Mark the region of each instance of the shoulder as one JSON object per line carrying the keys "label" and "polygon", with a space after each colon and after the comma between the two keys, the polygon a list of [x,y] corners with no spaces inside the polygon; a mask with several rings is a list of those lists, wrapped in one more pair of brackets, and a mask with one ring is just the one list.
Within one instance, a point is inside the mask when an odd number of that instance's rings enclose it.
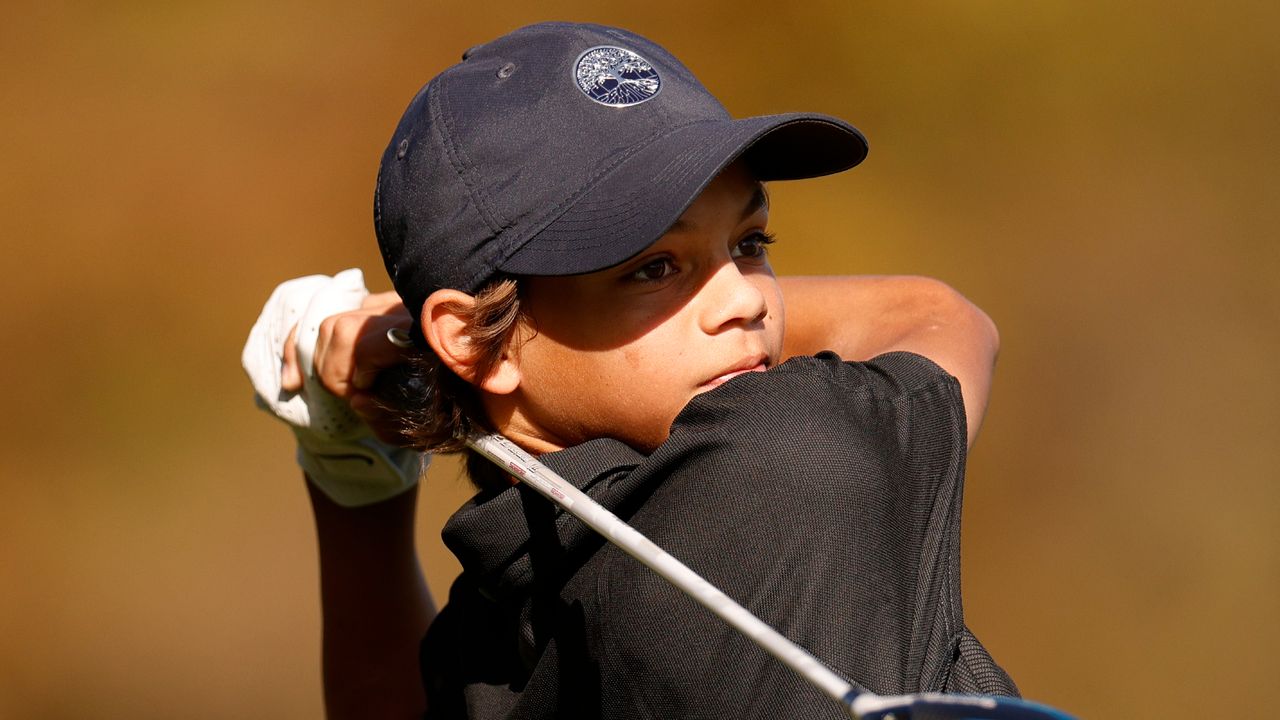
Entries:
{"label": "shoulder", "polygon": [[[695,399],[678,418],[669,440],[632,473],[652,492],[632,517],[633,526],[768,622],[803,634],[836,632],[822,655],[843,673],[890,692],[916,688],[918,671],[908,650],[924,631],[913,625],[913,618],[934,616],[921,606],[921,582],[934,582],[933,549],[956,523],[965,452],[963,413],[953,379],[928,359],[908,353],[893,353],[865,362],[845,362],[832,354],[796,358],[768,372],[741,376]],[[763,677],[769,661],[715,626],[679,616],[688,603],[617,550],[607,550],[601,563],[597,590],[611,611],[600,616],[600,631],[614,653],[630,662],[638,678],[699,676],[718,673],[724,653],[687,653],[679,671],[649,659],[639,647],[653,641],[652,627],[673,627],[671,645],[728,648],[745,664],[759,663],[754,677],[783,695],[787,678]],[[759,687],[742,687],[745,696],[760,692]]]}
{"label": "shoulder", "polygon": [[844,361],[835,352],[825,351],[812,356],[793,357],[772,371],[778,377],[825,379],[849,390],[860,390],[883,397],[905,395],[940,387],[959,389],[956,379],[934,361],[922,355],[906,351],[887,352],[865,361]]}
{"label": "shoulder", "polygon": [[684,501],[696,497],[724,511],[741,504],[749,513],[760,512],[759,503],[772,505],[771,516],[793,511],[823,515],[811,505],[813,497],[830,498],[829,511],[835,513],[875,506],[887,514],[902,510],[896,503],[928,500],[937,485],[959,477],[966,457],[965,413],[956,380],[927,358],[897,351],[865,362],[844,362],[831,353],[793,359],[765,373],[743,375],[694,399],[677,418],[667,442],[650,456],[640,470],[664,476],[663,492],[677,493]]}
{"label": "shoulder", "polygon": [[848,362],[831,352],[793,358],[766,372],[741,375],[717,389],[694,398],[676,420],[671,434],[721,432],[740,438],[758,437],[785,438],[793,442],[801,432],[814,432],[826,436],[871,431],[888,423],[906,428],[923,422],[930,432],[965,437],[965,414],[959,383],[941,367],[922,355],[901,351],[884,354],[863,362]]}
{"label": "shoulder", "polygon": [[676,517],[710,531],[704,541],[712,546],[727,537],[745,546],[753,546],[751,537],[767,525],[771,537],[797,532],[800,536],[840,538],[843,543],[868,543],[887,547],[902,540],[890,530],[906,517],[925,521],[942,489],[959,487],[966,459],[964,411],[954,379],[925,358],[907,353],[895,353],[864,362],[847,363],[830,354],[793,360],[768,372],[739,377],[691,402],[674,424],[670,438],[637,471],[661,478],[650,512],[659,526]]}

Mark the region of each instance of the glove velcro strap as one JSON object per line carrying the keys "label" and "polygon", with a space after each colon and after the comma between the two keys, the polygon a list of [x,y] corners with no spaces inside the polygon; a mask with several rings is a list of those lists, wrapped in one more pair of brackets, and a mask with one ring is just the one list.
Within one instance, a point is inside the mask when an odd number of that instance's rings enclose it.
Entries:
{"label": "glove velcro strap", "polygon": [[429,461],[429,456],[410,449],[392,447],[372,437],[365,437],[341,443],[318,442],[297,431],[297,461],[315,486],[336,503],[345,507],[354,507],[372,504],[400,494],[414,485],[424,471]]}

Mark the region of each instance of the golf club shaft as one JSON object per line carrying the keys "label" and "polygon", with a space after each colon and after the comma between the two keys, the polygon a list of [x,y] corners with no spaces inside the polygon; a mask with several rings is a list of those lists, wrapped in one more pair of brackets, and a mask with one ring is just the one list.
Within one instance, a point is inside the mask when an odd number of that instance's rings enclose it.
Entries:
{"label": "golf club shaft", "polygon": [[840,677],[805,650],[782,635],[615,515],[545,466],[509,440],[498,434],[470,436],[468,445],[594,529],[611,542],[646,565],[742,633],[838,702],[852,714],[852,699],[859,694],[858,689]]}

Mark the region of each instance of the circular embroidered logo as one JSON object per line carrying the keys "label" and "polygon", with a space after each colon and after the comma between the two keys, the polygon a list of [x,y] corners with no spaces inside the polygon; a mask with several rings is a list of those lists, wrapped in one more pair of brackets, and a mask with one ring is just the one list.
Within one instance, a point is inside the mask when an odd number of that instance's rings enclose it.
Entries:
{"label": "circular embroidered logo", "polygon": [[582,92],[595,102],[612,107],[627,107],[647,101],[660,93],[661,80],[656,70],[644,59],[632,51],[612,46],[597,46],[586,51],[579,56],[574,69],[575,81]]}

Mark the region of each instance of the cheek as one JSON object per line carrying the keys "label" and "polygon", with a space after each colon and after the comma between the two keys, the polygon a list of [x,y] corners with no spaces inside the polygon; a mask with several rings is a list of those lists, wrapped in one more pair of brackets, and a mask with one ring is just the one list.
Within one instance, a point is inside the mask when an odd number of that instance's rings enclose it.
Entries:
{"label": "cheek", "polygon": [[785,307],[780,285],[772,274],[761,278],[757,286],[765,299],[768,310],[765,322],[766,341],[769,346],[768,350],[775,361],[781,361],[780,356],[785,329]]}
{"label": "cheek", "polygon": [[671,352],[659,352],[647,347],[626,347],[620,350],[616,371],[626,373],[630,376],[637,377],[663,375],[662,368],[669,368],[673,361],[678,361],[678,357],[674,357]]}
{"label": "cheek", "polygon": [[654,371],[653,356],[633,348],[606,350],[584,350],[558,343],[544,336],[532,339],[521,351],[521,386],[530,410],[559,429],[578,428],[573,434],[583,431],[598,432],[616,424],[631,425],[651,399],[647,389],[654,387],[657,378],[645,375]]}
{"label": "cheek", "polygon": [[786,313],[784,301],[779,287],[770,313],[773,323],[773,327],[774,341],[780,351],[783,336],[785,336],[785,331]]}
{"label": "cheek", "polygon": [[649,347],[629,347],[598,354],[594,363],[582,368],[582,377],[592,377],[598,390],[590,396],[579,396],[566,411],[581,414],[590,426],[587,431],[593,436],[607,435],[618,438],[641,450],[651,451],[665,440],[672,422],[691,396],[684,378],[680,377],[681,358],[676,353],[659,351],[659,346]]}

